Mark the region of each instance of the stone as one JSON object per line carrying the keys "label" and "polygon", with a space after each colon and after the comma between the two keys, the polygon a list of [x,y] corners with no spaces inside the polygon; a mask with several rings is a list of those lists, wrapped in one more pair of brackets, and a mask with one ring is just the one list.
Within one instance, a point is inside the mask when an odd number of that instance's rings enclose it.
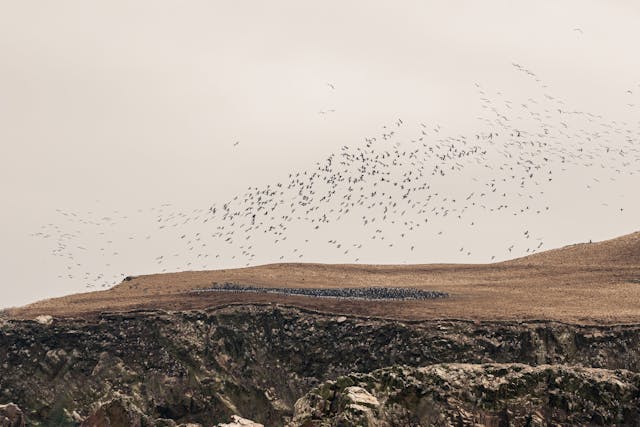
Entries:
{"label": "stone", "polygon": [[146,421],[146,417],[133,405],[122,398],[116,398],[102,405],[81,424],[81,427],[146,427],[151,425]]}
{"label": "stone", "polygon": [[20,408],[16,405],[12,403],[7,403],[9,404],[0,405],[0,427],[25,427],[26,424],[24,415]]}
{"label": "stone", "polygon": [[345,389],[347,399],[352,402],[352,404],[369,407],[375,408],[380,405],[377,399],[366,390],[360,387],[352,386]]}
{"label": "stone", "polygon": [[34,320],[38,323],[44,325],[48,325],[52,324],[53,320],[53,317],[49,315],[39,315],[41,316],[37,316]]}
{"label": "stone", "polygon": [[227,423],[219,423],[216,427],[264,427],[264,425],[255,422],[241,417],[236,415],[231,415],[231,422]]}

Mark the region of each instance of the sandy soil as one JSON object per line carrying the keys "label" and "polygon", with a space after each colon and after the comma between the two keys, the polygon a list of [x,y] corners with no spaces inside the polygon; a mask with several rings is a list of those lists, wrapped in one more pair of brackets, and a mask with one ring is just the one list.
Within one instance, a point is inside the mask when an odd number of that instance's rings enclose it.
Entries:
{"label": "sandy soil", "polygon": [[[43,314],[64,317],[87,317],[106,311],[122,311],[138,309],[165,309],[169,310],[198,309],[230,304],[271,303],[289,305],[327,312],[415,320],[446,318],[478,320],[519,320],[538,319],[564,321],[574,323],[640,323],[640,232],[603,242],[574,245],[502,263],[475,265],[446,264],[398,266],[386,265],[275,264],[240,269],[187,272],[141,276],[123,282],[110,290],[78,294],[41,301],[22,307],[8,310],[9,316],[17,318],[31,318]],[[448,292],[451,296],[446,299],[411,301],[367,301],[276,295],[211,292],[193,295],[190,290],[209,286],[216,281],[268,287],[327,287],[406,286]]]}

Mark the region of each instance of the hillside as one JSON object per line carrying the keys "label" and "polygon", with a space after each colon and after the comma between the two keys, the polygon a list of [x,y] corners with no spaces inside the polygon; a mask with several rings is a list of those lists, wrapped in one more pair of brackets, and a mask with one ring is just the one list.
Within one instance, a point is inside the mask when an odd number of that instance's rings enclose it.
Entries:
{"label": "hillside", "polygon": [[[511,261],[486,265],[447,264],[402,266],[364,265],[279,264],[240,269],[179,273],[131,277],[109,291],[71,295],[10,310],[0,320],[0,423],[12,425],[103,427],[186,427],[190,425],[227,427],[361,425],[631,425],[639,423],[638,394],[640,387],[640,265],[638,261],[639,232],[609,241],[571,246]],[[211,287],[214,282],[276,288],[350,288],[406,286],[449,293],[449,297],[423,300],[354,300],[273,294],[193,290]],[[238,417],[256,422],[243,425]]]}
{"label": "hillside", "polygon": [[[192,271],[131,277],[109,290],[77,294],[38,302],[7,311],[14,318],[32,318],[39,315],[49,315],[67,317],[96,315],[101,312],[146,309],[184,310],[248,303],[268,304],[275,303],[328,312],[417,320],[444,318],[492,320],[547,319],[583,323],[595,322],[616,323],[637,321],[640,317],[640,247],[640,233],[632,234],[603,242],[574,245],[510,261],[492,264],[358,265],[276,264],[230,270]],[[226,282],[263,287],[333,288],[378,286],[395,287],[412,287],[450,293],[450,298],[434,300],[414,300],[383,302],[276,295],[218,292],[196,293],[192,290]]]}
{"label": "hillside", "polygon": [[636,266],[640,265],[640,232],[635,232],[624,236],[600,242],[591,242],[572,245],[557,249],[554,249],[509,261],[504,264],[566,265],[591,266]]}

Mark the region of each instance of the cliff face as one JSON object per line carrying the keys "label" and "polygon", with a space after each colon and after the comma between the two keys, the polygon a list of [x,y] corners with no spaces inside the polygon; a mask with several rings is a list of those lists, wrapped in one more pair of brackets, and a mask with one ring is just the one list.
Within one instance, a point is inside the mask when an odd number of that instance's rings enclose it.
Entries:
{"label": "cliff face", "polygon": [[421,368],[397,367],[387,368],[367,374],[353,374],[330,381],[314,389],[296,403],[293,425],[309,427],[346,425],[368,427],[397,426],[416,426],[486,425],[493,426],[524,425],[529,426],[566,425],[640,425],[640,375],[629,371],[571,367],[559,365],[542,365],[535,367],[519,364],[437,364]]}
{"label": "cliff face", "polygon": [[[324,382],[357,372],[368,373],[384,368],[405,370],[428,390],[435,378],[413,368],[443,363],[523,363],[529,365],[558,364],[640,372],[640,325],[614,326],[581,326],[544,322],[475,323],[463,321],[432,321],[416,323],[327,315],[292,308],[272,306],[233,306],[209,311],[173,312],[152,311],[101,315],[97,320],[9,321],[0,324],[0,405],[12,402],[21,409],[29,425],[108,425],[114,425],[167,426],[190,422],[210,426],[238,415],[269,426],[282,425],[292,418],[296,402],[315,387],[328,387]],[[636,375],[611,373],[622,383],[637,389]],[[507,388],[495,398],[515,401],[527,393],[518,395]],[[488,373],[472,371],[476,377],[488,381]],[[356,379],[352,385],[373,394]],[[507,382],[530,381],[513,375]],[[469,412],[471,397],[461,408]],[[311,421],[295,413],[301,424]],[[385,392],[376,398],[388,401]],[[320,412],[315,422],[326,415]]]}

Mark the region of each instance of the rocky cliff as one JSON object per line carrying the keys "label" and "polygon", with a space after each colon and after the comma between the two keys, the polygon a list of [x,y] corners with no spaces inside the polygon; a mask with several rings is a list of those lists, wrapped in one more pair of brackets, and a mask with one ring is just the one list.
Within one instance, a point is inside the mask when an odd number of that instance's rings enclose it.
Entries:
{"label": "rocky cliff", "polygon": [[[319,400],[340,402],[351,392],[373,397],[381,406],[371,415],[384,425],[429,425],[393,421],[398,413],[386,409],[390,403],[411,412],[415,396],[430,395],[433,408],[459,408],[462,418],[442,418],[463,424],[477,416],[474,408],[480,408],[489,419],[502,409],[516,425],[534,415],[563,422],[583,421],[587,418],[569,418],[572,409],[607,408],[604,402],[589,403],[592,396],[607,393],[630,407],[638,401],[638,381],[635,372],[640,372],[640,325],[582,326],[549,322],[493,322],[443,321],[408,322],[330,315],[282,306],[244,305],[205,311],[175,312],[149,311],[101,314],[97,319],[77,320],[42,319],[38,321],[8,320],[0,322],[0,404],[15,403],[28,425],[57,426],[169,426],[192,423],[208,426],[229,422],[236,415],[268,426],[291,425],[351,425],[339,420],[341,407],[318,406]],[[623,423],[639,419],[632,409],[610,416],[604,409],[588,421],[595,424]],[[555,410],[547,400],[549,382],[557,382],[566,418],[548,418],[546,414]],[[402,381],[380,387],[393,372],[401,372],[414,387],[405,388]],[[524,416],[515,410],[531,394],[539,404]],[[453,372],[459,372],[455,383],[445,388],[437,377],[442,372]],[[578,407],[572,397],[577,385],[593,392],[580,394]],[[464,394],[473,385],[489,384],[487,391]],[[508,364],[502,366],[435,365],[440,364]],[[611,380],[620,382],[620,391],[610,391]],[[512,364],[565,366],[532,368]],[[327,400],[327,389],[337,397]],[[352,380],[330,383],[342,377]],[[486,393],[490,394],[493,403],[487,403]],[[602,370],[580,370],[575,366]]]}
{"label": "rocky cliff", "polygon": [[292,425],[309,427],[316,426],[361,426],[365,427],[481,425],[496,426],[520,425],[526,426],[569,425],[616,425],[635,426],[640,424],[640,375],[626,370],[612,370],[551,365],[532,366],[520,364],[438,364],[420,368],[392,367],[365,374],[353,374],[330,381],[314,389],[296,403]]}

